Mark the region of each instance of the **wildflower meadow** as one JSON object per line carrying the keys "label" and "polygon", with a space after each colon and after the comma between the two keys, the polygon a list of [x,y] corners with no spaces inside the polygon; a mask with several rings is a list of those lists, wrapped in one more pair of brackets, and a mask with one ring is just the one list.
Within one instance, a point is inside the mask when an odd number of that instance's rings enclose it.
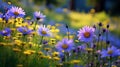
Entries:
{"label": "wildflower meadow", "polygon": [[95,10],[93,9],[90,10],[89,13],[79,13],[74,11],[70,11],[70,10],[66,8],[62,9],[62,11],[56,9],[55,12],[54,12],[50,10],[46,9],[43,11],[39,10],[33,11],[30,15],[25,11],[26,9],[19,6],[14,5],[9,2],[7,4],[6,10],[3,6],[2,8],[4,8],[4,11],[0,13],[0,67],[120,67],[120,46],[119,39],[115,38],[112,34],[119,36],[119,31],[117,35],[116,33],[117,29],[115,28],[115,24],[113,24],[111,19],[115,19],[114,18],[110,18],[107,14],[103,12],[99,13],[95,13]]}

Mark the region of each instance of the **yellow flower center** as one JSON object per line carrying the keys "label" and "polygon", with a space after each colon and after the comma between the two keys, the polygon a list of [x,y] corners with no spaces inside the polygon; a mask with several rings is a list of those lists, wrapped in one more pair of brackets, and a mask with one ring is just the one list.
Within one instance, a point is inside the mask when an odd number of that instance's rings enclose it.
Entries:
{"label": "yellow flower center", "polygon": [[43,36],[44,35],[48,33],[46,31],[42,31]]}
{"label": "yellow flower center", "polygon": [[14,12],[14,15],[19,15],[19,13],[18,12]]}
{"label": "yellow flower center", "polygon": [[68,47],[68,45],[67,44],[63,44],[62,47],[63,49],[67,49]]}
{"label": "yellow flower center", "polygon": [[108,54],[112,54],[113,52],[114,51],[110,50],[109,49]]}
{"label": "yellow flower center", "polygon": [[90,36],[90,32],[85,32],[84,35],[84,37],[89,38]]}

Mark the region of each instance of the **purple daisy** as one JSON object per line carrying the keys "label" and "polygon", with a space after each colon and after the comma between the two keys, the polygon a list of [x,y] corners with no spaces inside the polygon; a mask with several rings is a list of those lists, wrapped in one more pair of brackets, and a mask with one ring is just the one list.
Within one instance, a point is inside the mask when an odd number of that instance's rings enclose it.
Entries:
{"label": "purple daisy", "polygon": [[24,17],[25,15],[25,13],[23,9],[18,7],[12,7],[12,8],[8,10],[6,14],[12,17],[16,17],[14,18],[20,17]]}
{"label": "purple daisy", "polygon": [[73,40],[69,40],[65,38],[63,40],[58,42],[56,46],[55,46],[58,51],[63,51],[68,52],[72,50],[74,45]]}
{"label": "purple daisy", "polygon": [[102,58],[105,57],[110,57],[111,56],[112,57],[120,55],[120,52],[116,47],[112,46],[113,47],[108,47],[108,49],[107,50],[103,49],[101,52],[101,56]]}
{"label": "purple daisy", "polygon": [[43,20],[46,16],[41,13],[40,10],[38,13],[36,10],[36,13],[35,11],[33,15],[35,19],[39,20]]}
{"label": "purple daisy", "polygon": [[92,27],[86,26],[84,27],[78,31],[78,35],[77,35],[79,40],[85,42],[91,42],[95,36],[94,31],[95,33],[95,29]]}
{"label": "purple daisy", "polygon": [[51,32],[50,32],[49,28],[45,27],[45,25],[40,25],[42,26],[39,26],[38,30],[38,34],[41,36],[51,36]]}
{"label": "purple daisy", "polygon": [[5,36],[10,36],[11,32],[10,28],[5,28],[4,30],[0,31],[0,35]]}
{"label": "purple daisy", "polygon": [[25,35],[29,34],[33,31],[31,30],[26,27],[20,27],[16,29],[20,32],[24,35]]}

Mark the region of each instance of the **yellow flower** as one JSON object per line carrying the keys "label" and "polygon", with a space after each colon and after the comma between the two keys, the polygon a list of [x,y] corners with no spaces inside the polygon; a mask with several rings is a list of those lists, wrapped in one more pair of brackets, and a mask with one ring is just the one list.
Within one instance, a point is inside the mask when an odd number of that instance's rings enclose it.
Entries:
{"label": "yellow flower", "polygon": [[19,39],[16,37],[11,38],[14,40],[15,40]]}
{"label": "yellow flower", "polygon": [[80,40],[75,40],[76,43],[80,42],[78,41]]}
{"label": "yellow flower", "polygon": [[22,36],[22,33],[17,33],[16,36]]}
{"label": "yellow flower", "polygon": [[93,51],[93,49],[91,48],[87,48],[85,49],[89,52]]}
{"label": "yellow flower", "polygon": [[31,52],[30,50],[31,54],[33,54],[37,51],[31,50]]}
{"label": "yellow flower", "polygon": [[19,40],[14,40],[14,44],[18,46],[21,46],[22,42]]}
{"label": "yellow flower", "polygon": [[15,22],[14,18],[10,18],[8,21],[9,24],[14,24]]}
{"label": "yellow flower", "polygon": [[64,64],[60,63],[55,66],[59,67],[62,67],[63,65]]}
{"label": "yellow flower", "polygon": [[3,20],[4,19],[0,18],[0,22],[3,22]]}
{"label": "yellow flower", "polygon": [[79,64],[80,62],[80,60],[73,60],[72,59],[71,64]]}
{"label": "yellow flower", "polygon": [[15,25],[17,28],[22,26],[22,23],[17,22]]}
{"label": "yellow flower", "polygon": [[10,37],[10,36],[4,36],[3,40],[4,39],[6,40],[11,38]]}
{"label": "yellow flower", "polygon": [[23,18],[18,17],[17,19],[16,17],[16,22],[22,23],[23,19]]}
{"label": "yellow flower", "polygon": [[28,56],[29,55],[31,55],[31,52],[27,51],[24,51],[23,53]]}
{"label": "yellow flower", "polygon": [[57,27],[61,26],[61,24],[56,23],[55,26]]}
{"label": "yellow flower", "polygon": [[44,58],[49,59],[51,59],[51,56],[47,55],[49,56],[44,56]]}
{"label": "yellow flower", "polygon": [[50,45],[54,45],[56,43],[56,39],[55,38],[51,38],[49,42]]}
{"label": "yellow flower", "polygon": [[116,65],[112,65],[112,67],[118,67]]}
{"label": "yellow flower", "polygon": [[58,33],[59,31],[60,30],[55,28],[57,27],[53,26],[52,26],[50,31],[53,33]]}
{"label": "yellow flower", "polygon": [[38,54],[39,55],[43,55],[43,52],[39,51]]}
{"label": "yellow flower", "polygon": [[94,14],[95,13],[95,9],[91,9],[90,12],[92,14]]}
{"label": "yellow flower", "polygon": [[36,51],[32,50],[25,50],[24,53],[26,55],[34,54]]}
{"label": "yellow flower", "polygon": [[24,27],[28,27],[29,26],[28,23],[22,23],[23,28]]}
{"label": "yellow flower", "polygon": [[58,40],[62,39],[61,38],[61,36],[59,35],[55,35],[55,38]]}
{"label": "yellow flower", "polygon": [[47,51],[50,51],[52,49],[50,48],[43,48]]}
{"label": "yellow flower", "polygon": [[32,34],[33,36],[37,34],[36,32],[31,32],[31,36]]}
{"label": "yellow flower", "polygon": [[11,28],[11,30],[13,33],[16,29],[17,28]]}
{"label": "yellow flower", "polygon": [[8,2],[9,6],[11,3],[12,2]]}
{"label": "yellow flower", "polygon": [[28,42],[28,46],[32,47],[33,45],[33,43],[32,42]]}
{"label": "yellow flower", "polygon": [[1,42],[0,41],[0,46],[4,46],[6,44]]}
{"label": "yellow flower", "polygon": [[59,52],[53,52],[52,55],[54,57],[58,56],[59,54]]}
{"label": "yellow flower", "polygon": [[32,18],[29,16],[24,19],[29,20]]}
{"label": "yellow flower", "polygon": [[22,51],[18,48],[13,48],[13,51],[15,52],[19,52]]}
{"label": "yellow flower", "polygon": [[23,67],[23,65],[22,64],[18,64],[17,67]]}
{"label": "yellow flower", "polygon": [[53,60],[58,61],[61,59],[58,57],[53,57]]}
{"label": "yellow flower", "polygon": [[48,27],[50,30],[51,26],[52,25],[47,25],[47,29]]}
{"label": "yellow flower", "polygon": [[13,46],[13,44],[11,43],[7,43],[3,46]]}

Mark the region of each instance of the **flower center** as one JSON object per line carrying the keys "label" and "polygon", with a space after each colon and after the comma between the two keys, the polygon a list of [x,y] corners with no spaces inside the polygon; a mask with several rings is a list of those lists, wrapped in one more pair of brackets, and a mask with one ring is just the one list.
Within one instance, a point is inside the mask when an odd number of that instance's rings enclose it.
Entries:
{"label": "flower center", "polygon": [[67,44],[63,44],[62,47],[63,49],[67,49],[68,47],[68,45]]}
{"label": "flower center", "polygon": [[114,51],[110,50],[109,49],[108,54],[112,54],[113,52]]}
{"label": "flower center", "polygon": [[14,12],[14,15],[19,15],[19,13],[18,12]]}
{"label": "flower center", "polygon": [[84,37],[89,38],[90,36],[90,32],[85,32],[84,35]]}
{"label": "flower center", "polygon": [[39,18],[41,17],[36,17],[37,20],[41,19]]}
{"label": "flower center", "polygon": [[42,31],[43,36],[44,35],[48,33],[46,31]]}

